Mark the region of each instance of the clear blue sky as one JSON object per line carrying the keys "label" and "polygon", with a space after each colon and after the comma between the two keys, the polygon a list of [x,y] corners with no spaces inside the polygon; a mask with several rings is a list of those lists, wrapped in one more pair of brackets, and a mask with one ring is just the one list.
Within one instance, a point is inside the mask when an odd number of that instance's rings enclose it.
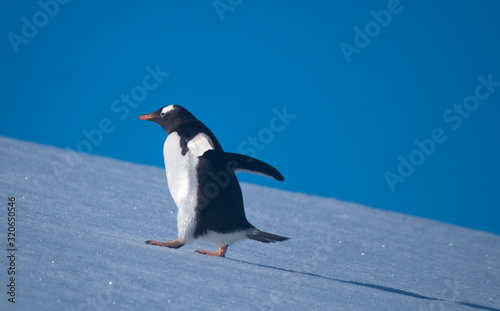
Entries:
{"label": "clear blue sky", "polygon": [[500,3],[496,1],[431,3],[420,1],[279,1],[197,1],[99,2],[43,0],[39,2],[2,2],[0,12],[1,94],[0,135],[73,149],[149,165],[163,166],[162,149],[165,133],[154,124],[137,120],[137,115],[151,112],[166,104],[178,104],[185,107],[212,129],[226,151],[250,153],[278,168],[287,179],[282,183],[246,174],[239,179],[279,188],[336,198],[494,232],[500,235],[500,121],[500,40]]}

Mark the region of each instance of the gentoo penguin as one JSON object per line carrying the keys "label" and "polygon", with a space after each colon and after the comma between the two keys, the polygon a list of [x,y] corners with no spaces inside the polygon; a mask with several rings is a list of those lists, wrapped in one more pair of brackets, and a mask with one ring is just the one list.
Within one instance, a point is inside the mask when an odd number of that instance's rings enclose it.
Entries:
{"label": "gentoo penguin", "polygon": [[176,105],[168,105],[152,113],[138,116],[139,120],[148,120],[159,124],[167,133],[163,149],[166,174],[169,190],[178,209],[177,221],[178,231],[178,238],[169,242],[146,241],[147,244],[176,248],[192,242],[196,239],[219,247],[217,252],[199,250],[195,252],[212,256],[224,257],[229,244],[248,238],[254,240],[266,243],[285,241],[287,237],[260,231],[247,221],[245,214],[241,189],[235,172],[244,171],[262,174],[280,181],[284,180],[283,176],[273,167],[261,161],[245,155],[224,152],[216,137],[206,126],[183,107]]}

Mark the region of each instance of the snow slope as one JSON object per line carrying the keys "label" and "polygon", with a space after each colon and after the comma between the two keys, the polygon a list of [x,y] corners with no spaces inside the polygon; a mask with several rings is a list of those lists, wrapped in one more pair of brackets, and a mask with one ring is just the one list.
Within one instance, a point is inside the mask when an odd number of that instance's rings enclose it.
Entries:
{"label": "snow slope", "polygon": [[[248,219],[260,229],[291,237],[288,242],[273,244],[244,241],[230,246],[226,258],[207,257],[193,252],[199,248],[212,250],[216,247],[197,242],[176,250],[145,245],[147,239],[168,240],[176,237],[176,208],[170,196],[163,169],[86,155],[80,161],[65,150],[0,137],[0,200],[4,202],[0,214],[0,237],[2,248],[0,264],[0,310],[235,310],[292,310],[313,309],[348,310],[500,310],[500,236],[331,199],[281,191],[249,184],[242,184]],[[8,282],[7,221],[7,198],[15,195],[17,204],[16,304],[9,303],[6,290]]]}

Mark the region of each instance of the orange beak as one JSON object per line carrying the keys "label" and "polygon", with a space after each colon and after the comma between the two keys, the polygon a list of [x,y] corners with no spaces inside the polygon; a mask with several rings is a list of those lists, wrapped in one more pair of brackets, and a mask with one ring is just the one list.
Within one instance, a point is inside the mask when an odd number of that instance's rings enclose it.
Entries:
{"label": "orange beak", "polygon": [[144,115],[140,115],[138,118],[138,119],[143,120],[149,120],[153,118],[155,116],[152,114],[146,114]]}

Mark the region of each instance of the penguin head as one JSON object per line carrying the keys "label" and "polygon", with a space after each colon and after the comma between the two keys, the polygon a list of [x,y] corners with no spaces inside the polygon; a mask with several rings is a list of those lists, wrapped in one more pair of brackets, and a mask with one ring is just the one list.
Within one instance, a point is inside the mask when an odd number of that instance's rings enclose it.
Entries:
{"label": "penguin head", "polygon": [[169,134],[175,130],[180,124],[199,121],[186,109],[178,105],[167,105],[150,114],[140,115],[137,119],[152,121],[160,125]]}

